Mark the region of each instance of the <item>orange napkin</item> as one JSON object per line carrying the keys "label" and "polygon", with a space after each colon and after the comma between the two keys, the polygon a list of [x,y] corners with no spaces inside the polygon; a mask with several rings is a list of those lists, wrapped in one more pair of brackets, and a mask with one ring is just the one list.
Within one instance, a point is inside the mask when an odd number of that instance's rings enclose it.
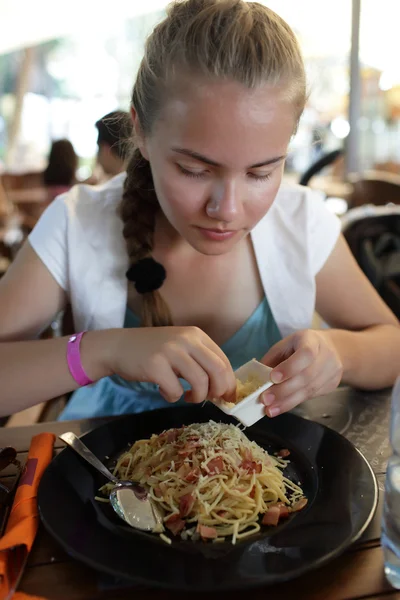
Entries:
{"label": "orange napkin", "polygon": [[13,600],[46,600],[45,598],[37,596],[28,595],[22,592],[16,592],[13,597]]}
{"label": "orange napkin", "polygon": [[[50,433],[42,433],[33,437],[29,451],[27,462],[19,483],[4,535],[0,540],[0,599],[5,598],[10,588],[10,582],[7,576],[8,570],[9,549],[20,544],[25,544],[29,553],[33,544],[38,527],[39,519],[36,497],[39,483],[42,475],[52,458],[55,435]],[[14,594],[14,599],[33,598],[20,593]]]}

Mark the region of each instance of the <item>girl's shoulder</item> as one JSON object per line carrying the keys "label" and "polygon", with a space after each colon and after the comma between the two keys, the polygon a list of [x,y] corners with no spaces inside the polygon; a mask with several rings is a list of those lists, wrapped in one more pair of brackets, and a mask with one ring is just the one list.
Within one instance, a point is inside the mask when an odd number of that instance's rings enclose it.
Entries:
{"label": "girl's shoulder", "polygon": [[283,182],[277,194],[273,207],[278,212],[284,211],[287,217],[297,218],[303,215],[307,216],[311,211],[321,209],[325,212],[330,212],[325,208],[324,198],[324,194],[318,191],[302,185]]}
{"label": "girl's shoulder", "polygon": [[340,223],[338,218],[326,206],[324,194],[316,190],[303,186],[283,182],[270,209],[260,223],[262,227],[272,227],[275,231],[280,233],[284,238],[287,235],[296,238],[305,238],[317,225],[320,229],[333,228],[336,230],[340,229]]}
{"label": "girl's shoulder", "polygon": [[77,217],[89,211],[93,214],[93,212],[101,213],[105,210],[116,211],[118,205],[122,198],[124,181],[127,174],[121,173],[104,183],[97,185],[81,184],[77,184],[70,189],[68,193],[60,197],[59,201],[64,204],[71,216]]}
{"label": "girl's shoulder", "polygon": [[314,276],[317,273],[334,247],[341,230],[341,223],[337,216],[328,210],[322,193],[303,186],[283,183],[280,188],[270,209],[253,231],[253,238],[260,249],[259,255],[278,253],[291,264],[300,261],[304,265],[308,264]]}

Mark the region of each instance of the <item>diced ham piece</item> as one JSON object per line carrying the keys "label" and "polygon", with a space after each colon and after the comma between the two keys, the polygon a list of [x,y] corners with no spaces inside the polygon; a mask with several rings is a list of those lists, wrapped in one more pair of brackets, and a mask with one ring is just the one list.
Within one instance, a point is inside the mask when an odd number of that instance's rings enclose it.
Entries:
{"label": "diced ham piece", "polygon": [[179,533],[183,530],[185,526],[185,521],[179,517],[181,516],[177,514],[175,514],[165,521],[165,526],[174,534],[172,535],[176,535]]}
{"label": "diced ham piece", "polygon": [[197,467],[189,471],[185,477],[185,481],[189,482],[187,483],[192,483],[197,482],[200,476],[200,469]]}
{"label": "diced ham piece", "polygon": [[200,535],[203,540],[210,539],[214,539],[217,537],[217,533],[216,528],[203,525],[198,525],[197,529]]}
{"label": "diced ham piece", "polygon": [[177,470],[176,472],[179,477],[183,479],[185,479],[188,473],[190,472],[191,468],[189,464],[186,464],[184,463],[178,466],[180,467],[178,469],[176,465]]}
{"label": "diced ham piece", "polygon": [[177,429],[174,429],[167,431],[166,435],[167,439],[167,442],[170,443],[175,442],[179,434],[179,430]]}
{"label": "diced ham piece", "polygon": [[191,452],[187,449],[181,449],[183,450],[178,450],[178,455],[183,458],[186,458],[190,456]]}
{"label": "diced ham piece", "polygon": [[253,461],[253,457],[251,451],[247,448],[243,448],[245,449],[241,451],[243,459],[249,461]]}
{"label": "diced ham piece", "polygon": [[300,499],[292,506],[291,511],[292,512],[297,512],[301,510],[306,506],[308,502],[307,497],[306,499],[305,497]]}
{"label": "diced ham piece", "polygon": [[181,517],[187,517],[190,513],[192,509],[195,502],[195,498],[190,494],[186,494],[180,498],[179,503],[179,508]]}
{"label": "diced ham piece", "polygon": [[290,455],[290,451],[287,449],[282,449],[278,452],[278,456],[282,458],[285,458],[289,456]]}
{"label": "diced ham piece", "polygon": [[254,461],[247,460],[243,460],[240,464],[239,467],[245,470],[249,473],[259,473],[262,471],[262,467],[261,463],[258,463]]}
{"label": "diced ham piece", "polygon": [[271,506],[268,510],[263,517],[262,522],[263,525],[272,526],[277,526],[279,521],[280,515],[280,507],[278,506]]}
{"label": "diced ham piece", "polygon": [[157,487],[154,488],[154,493],[156,497],[161,498],[163,494],[162,493],[161,488],[157,486]]}
{"label": "diced ham piece", "polygon": [[279,517],[281,519],[288,518],[289,514],[289,510],[287,506],[283,504],[282,503],[279,507],[280,512]]}
{"label": "diced ham piece", "polygon": [[202,443],[200,442],[190,442],[185,445],[182,449],[178,450],[178,454],[183,455],[190,455],[194,453],[195,452],[197,448],[202,447]]}
{"label": "diced ham piece", "polygon": [[212,459],[207,463],[207,465],[208,471],[210,475],[222,473],[224,468],[224,465],[222,457],[217,457]]}

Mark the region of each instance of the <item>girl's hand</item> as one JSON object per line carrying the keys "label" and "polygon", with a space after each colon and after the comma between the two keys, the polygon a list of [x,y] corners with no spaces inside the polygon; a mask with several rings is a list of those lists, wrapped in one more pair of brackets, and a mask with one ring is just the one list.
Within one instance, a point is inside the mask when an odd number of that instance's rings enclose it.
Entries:
{"label": "girl's hand", "polygon": [[222,350],[198,327],[156,327],[131,329],[114,330],[114,341],[110,354],[109,365],[111,372],[129,381],[140,381],[151,382],[159,385],[161,395],[169,402],[177,402],[184,392],[178,377],[184,378],[193,388],[184,395],[188,402],[200,403],[208,398],[223,398],[230,401],[236,392],[236,381],[231,365]]}
{"label": "girl's hand", "polygon": [[266,407],[266,414],[271,417],[290,410],[302,402],[310,398],[331,392],[339,385],[343,372],[343,367],[341,359],[327,332],[311,330],[304,330],[288,336],[273,346],[263,358],[261,362],[273,368],[271,379],[276,385],[265,391],[262,396],[262,401]]}

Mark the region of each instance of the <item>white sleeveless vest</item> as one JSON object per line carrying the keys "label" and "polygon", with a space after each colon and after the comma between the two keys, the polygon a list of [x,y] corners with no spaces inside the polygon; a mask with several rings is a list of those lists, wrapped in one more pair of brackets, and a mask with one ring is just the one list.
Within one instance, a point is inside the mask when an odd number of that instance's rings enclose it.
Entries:
{"label": "white sleeveless vest", "polygon": [[[122,223],[117,213],[125,174],[120,174],[102,186],[78,185],[55,200],[44,213],[29,238],[30,243],[56,280],[69,295],[77,331],[123,327],[127,301],[127,281],[125,275],[128,265],[125,243],[122,234]],[[315,305],[315,276],[331,253],[340,232],[340,221],[327,210],[319,194],[301,186],[288,186],[283,183],[270,210],[251,232],[257,262],[264,290],[277,325],[283,338],[297,330],[310,328]]]}

